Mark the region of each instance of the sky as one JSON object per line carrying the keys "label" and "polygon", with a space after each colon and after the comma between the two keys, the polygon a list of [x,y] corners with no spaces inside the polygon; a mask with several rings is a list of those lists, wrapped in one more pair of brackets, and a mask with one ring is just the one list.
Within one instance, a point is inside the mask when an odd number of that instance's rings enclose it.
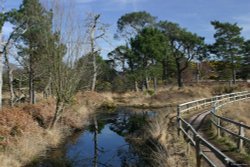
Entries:
{"label": "sky", "polygon": [[[213,27],[209,22],[216,20],[223,22],[227,22],[236,23],[243,28],[242,35],[245,39],[250,39],[250,0],[69,0],[75,2],[75,13],[77,13],[79,17],[85,17],[87,13],[92,12],[101,14],[101,22],[109,25],[107,39],[110,42],[99,41],[98,45],[102,50],[101,55],[106,58],[107,53],[123,42],[116,40],[113,37],[117,27],[117,20],[124,14],[136,11],[148,11],[152,16],[156,16],[160,20],[165,20],[178,23],[180,26],[205,38],[206,43],[213,43],[214,41],[213,37],[214,31]],[[18,8],[22,1],[20,0],[5,0],[4,6],[7,11],[13,8]],[[11,30],[11,25],[6,23],[3,29],[3,34],[8,34]]]}

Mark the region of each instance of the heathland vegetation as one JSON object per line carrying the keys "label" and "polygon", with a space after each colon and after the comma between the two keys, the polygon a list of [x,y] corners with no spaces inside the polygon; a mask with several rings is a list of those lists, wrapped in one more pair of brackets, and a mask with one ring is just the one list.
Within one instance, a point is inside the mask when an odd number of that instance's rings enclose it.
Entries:
{"label": "heathland vegetation", "polygon": [[[147,108],[173,107],[180,102],[248,89],[249,85],[248,81],[250,72],[250,40],[243,38],[241,34],[242,28],[235,23],[212,21],[211,25],[215,30],[214,37],[216,41],[212,44],[206,44],[204,38],[182,27],[177,23],[158,19],[147,12],[141,11],[124,14],[117,20],[117,31],[114,35],[116,39],[125,42],[106,55],[108,59],[104,59],[100,54],[102,49],[96,45],[99,40],[106,41],[105,36],[109,27],[100,21],[101,14],[88,14],[85,20],[72,17],[72,12],[70,8],[70,2],[53,0],[45,4],[38,0],[23,0],[20,8],[7,11],[0,11],[0,56],[3,62],[0,66],[0,153],[0,167],[22,166],[38,158],[45,153],[48,148],[56,147],[70,134],[76,130],[82,129],[89,121],[89,116],[101,108],[109,109],[118,106],[125,106]],[[177,137],[174,112],[167,113],[161,113],[151,121],[145,132],[147,137],[156,144],[152,155],[155,166],[193,166],[192,156],[187,155],[185,151],[185,145],[181,139]],[[7,38],[2,38],[2,26],[7,22],[13,25],[13,30]],[[247,112],[243,112],[236,118],[249,124]]]}

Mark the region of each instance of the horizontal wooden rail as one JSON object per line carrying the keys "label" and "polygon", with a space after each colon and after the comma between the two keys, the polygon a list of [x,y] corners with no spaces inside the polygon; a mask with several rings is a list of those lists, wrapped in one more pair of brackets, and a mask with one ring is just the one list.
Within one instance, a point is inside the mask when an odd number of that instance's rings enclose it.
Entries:
{"label": "horizontal wooden rail", "polygon": [[231,123],[235,125],[244,127],[245,129],[249,129],[250,131],[250,126],[244,124],[240,122],[235,121],[228,118],[217,115],[213,112],[211,112],[211,114],[218,118],[219,118],[224,121]]}
{"label": "horizontal wooden rail", "polygon": [[[244,142],[246,142],[250,143],[250,138],[246,137],[245,134],[245,130],[250,130],[250,126],[248,125],[243,124],[242,122],[238,122],[234,120],[221,116],[220,117],[217,113],[216,115],[218,109],[222,108],[225,105],[230,103],[235,102],[242,100],[244,100],[250,98],[250,92],[241,92],[236,95],[225,98],[229,100],[219,104],[217,103],[211,111],[210,114],[211,114],[213,119],[212,120],[213,125],[215,125],[217,129],[217,136],[220,137],[221,135],[221,130],[237,138],[238,139],[237,143],[237,147],[239,151],[242,151],[244,148]],[[234,125],[238,127],[238,133],[232,131],[222,126],[221,121],[223,121]],[[217,119],[217,121],[214,120]]]}
{"label": "horizontal wooden rail", "polygon": [[214,125],[218,128],[219,128],[233,136],[234,136],[248,142],[250,142],[250,139],[246,137],[241,136],[238,134],[229,130],[230,129],[226,129],[225,127],[218,125],[213,121],[212,121]]}
{"label": "horizontal wooden rail", "polygon": [[214,162],[209,159],[202,151],[201,153],[200,153],[202,157],[209,165],[209,166],[214,167],[216,167],[216,163],[215,165]]}
{"label": "horizontal wooden rail", "polygon": [[[216,164],[202,151],[201,147],[202,145],[206,147],[211,150],[222,163],[227,166],[242,166],[235,163],[236,162],[228,157],[217,148],[198,134],[198,133],[192,126],[192,125],[182,118],[182,114],[189,111],[200,108],[207,107],[211,107],[210,113],[212,114],[212,123],[218,128],[218,132],[222,130],[234,136],[239,138],[238,147],[242,147],[244,141],[249,142],[250,140],[244,136],[244,129],[250,129],[250,126],[238,122],[218,115],[216,114],[216,110],[227,104],[237,101],[246,99],[250,98],[250,91],[242,91],[244,92],[239,92],[221,95],[219,96],[215,96],[211,98],[207,98],[196,100],[178,105],[177,108],[178,133],[179,135],[181,131],[188,143],[195,147],[196,153],[197,167],[201,167],[201,159],[202,159],[209,164],[207,165],[216,167]],[[224,127],[221,126],[220,122],[221,120],[226,122],[231,123],[239,127],[239,133],[232,132]]]}

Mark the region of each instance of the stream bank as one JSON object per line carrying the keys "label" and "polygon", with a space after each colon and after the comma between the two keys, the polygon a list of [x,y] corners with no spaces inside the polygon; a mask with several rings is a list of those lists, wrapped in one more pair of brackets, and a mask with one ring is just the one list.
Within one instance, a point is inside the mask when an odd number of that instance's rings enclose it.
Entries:
{"label": "stream bank", "polygon": [[102,111],[92,116],[91,119],[90,124],[81,131],[75,133],[66,140],[65,144],[56,149],[51,150],[43,157],[28,165],[27,167],[52,167],[57,166],[64,167],[68,166],[72,167],[89,166],[107,166],[111,167],[126,166],[136,166],[140,167],[151,166],[149,162],[141,150],[142,146],[135,142],[135,136],[142,133],[144,129],[147,125],[149,120],[155,117],[156,112],[148,111],[138,112],[128,108],[119,107],[114,112]]}

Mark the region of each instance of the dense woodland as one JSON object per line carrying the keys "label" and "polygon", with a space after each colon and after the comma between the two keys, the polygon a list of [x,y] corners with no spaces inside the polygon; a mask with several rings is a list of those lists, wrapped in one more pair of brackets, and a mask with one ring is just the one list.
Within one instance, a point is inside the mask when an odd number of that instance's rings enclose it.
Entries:
{"label": "dense woodland", "polygon": [[109,58],[104,60],[100,55],[102,49],[97,47],[97,40],[105,40],[105,35],[108,30],[108,26],[100,21],[100,17],[106,17],[99,14],[89,14],[83,23],[73,23],[71,17],[56,1],[52,4],[45,6],[37,0],[24,0],[19,9],[14,9],[10,11],[0,13],[0,33],[4,22],[10,22],[15,27],[7,40],[0,37],[1,48],[0,53],[4,67],[0,70],[4,80],[0,83],[4,91],[9,93],[8,103],[12,106],[21,101],[26,101],[32,104],[36,103],[36,93],[43,93],[45,99],[52,95],[56,100],[56,110],[51,126],[55,124],[60,117],[66,105],[70,104],[74,95],[78,91],[111,91],[115,92],[138,91],[156,91],[159,86],[174,84],[181,88],[187,83],[194,82],[198,83],[205,80],[218,80],[229,81],[234,85],[238,79],[246,80],[250,78],[250,40],[243,38],[241,34],[242,28],[235,23],[210,21],[215,30],[214,38],[216,42],[207,45],[204,38],[188,30],[176,23],[165,20],[159,20],[146,11],[133,12],[125,14],[117,20],[117,31],[113,38],[124,41],[124,45],[118,46],[106,56]]}

